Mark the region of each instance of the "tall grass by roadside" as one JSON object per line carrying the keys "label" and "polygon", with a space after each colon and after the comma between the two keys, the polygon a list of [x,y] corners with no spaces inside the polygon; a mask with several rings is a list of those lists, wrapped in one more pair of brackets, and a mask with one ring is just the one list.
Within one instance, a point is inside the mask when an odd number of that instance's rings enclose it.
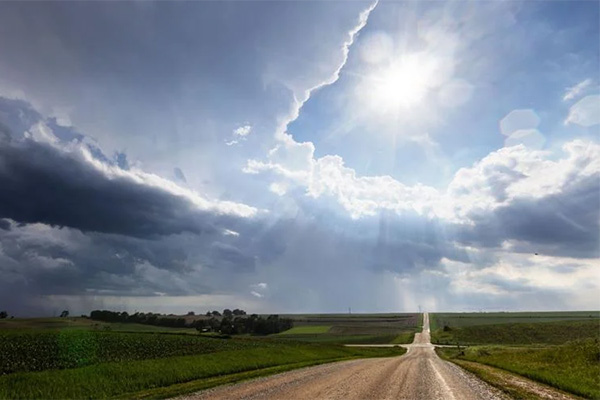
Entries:
{"label": "tall grass by roadside", "polygon": [[[81,368],[35,372],[24,372],[0,376],[0,398],[22,399],[81,398],[133,397],[136,392],[198,380],[208,379],[248,371],[254,371],[277,366],[300,366],[307,363],[315,363],[346,359],[365,357],[400,355],[406,350],[398,348],[370,349],[338,346],[308,345],[295,343],[285,344],[279,343],[274,348],[255,348],[190,356],[163,358],[147,360],[104,363]],[[168,388],[162,391],[163,396],[169,395]]]}
{"label": "tall grass by roadside", "polygon": [[584,397],[596,399],[600,398],[600,345],[598,339],[581,339],[560,345],[536,347],[479,346],[466,348],[460,353],[455,349],[441,349],[440,351],[448,357],[463,360],[472,361],[500,368]]}

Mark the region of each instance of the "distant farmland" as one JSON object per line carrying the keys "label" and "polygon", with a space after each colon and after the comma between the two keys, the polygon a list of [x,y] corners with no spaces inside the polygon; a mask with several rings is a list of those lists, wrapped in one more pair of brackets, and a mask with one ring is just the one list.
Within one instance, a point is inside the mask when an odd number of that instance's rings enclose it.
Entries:
{"label": "distant farmland", "polygon": [[298,315],[292,314],[283,316],[293,320],[295,328],[277,335],[282,339],[309,342],[336,343],[411,343],[415,332],[420,329],[421,321],[421,314],[411,313],[413,314],[318,314]]}
{"label": "distant farmland", "polygon": [[430,322],[432,331],[442,328],[446,325],[452,328],[476,325],[487,325],[511,323],[526,323],[583,320],[595,320],[600,318],[600,312],[596,311],[576,311],[574,312],[502,312],[480,313],[434,313],[430,314]]}

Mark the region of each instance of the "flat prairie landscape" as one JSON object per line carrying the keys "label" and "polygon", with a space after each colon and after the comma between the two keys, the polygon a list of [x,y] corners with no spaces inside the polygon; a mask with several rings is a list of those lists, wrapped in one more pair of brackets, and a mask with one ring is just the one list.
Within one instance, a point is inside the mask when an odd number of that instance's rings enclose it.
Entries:
{"label": "flat prairie landscape", "polygon": [[0,399],[126,399],[413,400],[600,399],[600,0],[414,0],[0,1]]}
{"label": "flat prairie landscape", "polygon": [[[9,319],[0,321],[0,398],[165,398],[192,393],[194,398],[242,398],[246,397],[287,398],[388,398],[406,396],[425,399],[435,396],[446,398],[600,398],[600,312],[576,313],[511,313],[421,314],[351,314],[281,315],[293,320],[293,327],[280,333],[267,335],[225,335],[186,327],[172,328],[134,323],[111,323],[82,318]],[[217,386],[230,385],[222,389],[209,389]]]}

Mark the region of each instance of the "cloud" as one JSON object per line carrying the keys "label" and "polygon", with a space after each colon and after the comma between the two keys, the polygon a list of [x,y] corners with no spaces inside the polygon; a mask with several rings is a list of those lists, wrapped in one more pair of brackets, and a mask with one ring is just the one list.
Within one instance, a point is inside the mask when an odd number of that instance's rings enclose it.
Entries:
{"label": "cloud", "polygon": [[251,290],[250,293],[253,296],[261,299],[265,297],[268,290],[268,286],[267,283],[261,282],[259,283],[250,285]]}
{"label": "cloud", "polygon": [[513,243],[512,250],[516,252],[533,254],[535,253],[561,257],[594,258],[600,257],[600,224],[600,213],[598,207],[600,203],[600,176],[596,175],[572,184],[567,184],[561,192],[539,198],[530,197],[517,199],[488,213],[474,214],[469,215],[474,224],[470,226],[461,225],[458,231],[458,241],[477,247],[502,247],[506,242]]}
{"label": "cloud", "polygon": [[237,128],[233,131],[234,135],[238,137],[246,137],[250,134],[252,130],[252,126],[250,125],[245,125]]}
{"label": "cloud", "polygon": [[225,201],[211,201],[195,192],[181,187],[170,181],[135,168],[126,170],[119,166],[125,156],[113,164],[96,148],[77,141],[63,143],[44,122],[36,122],[25,133],[22,140],[15,134],[0,143],[0,188],[0,216],[24,223],[34,223],[39,222],[52,225],[73,227],[82,230],[147,237],[180,233],[185,231],[197,233],[212,229],[217,219],[253,217],[257,213],[257,209],[243,204]]}
{"label": "cloud", "polygon": [[10,218],[20,222],[41,222],[53,225],[74,227],[86,231],[93,231],[141,236],[164,235],[186,231],[198,233],[211,228],[215,217],[250,217],[256,214],[256,209],[242,204],[227,202],[212,202],[157,176],[139,171],[125,171],[98,161],[83,147],[77,146],[64,150],[51,145],[29,140],[0,147],[0,186],[4,187],[0,194],[0,216]]}
{"label": "cloud", "polygon": [[565,125],[571,124],[575,124],[588,127],[600,124],[600,95],[591,95],[583,98],[576,103],[569,109],[569,113],[565,121]]}
{"label": "cloud", "polygon": [[[93,13],[95,6],[72,11],[48,5],[42,21],[3,42],[7,56],[0,69],[29,95],[36,93],[50,118],[45,118],[29,105],[0,100],[0,183],[16,196],[0,192],[0,302],[21,310],[69,309],[75,314],[95,308],[180,312],[199,307],[207,309],[242,308],[256,312],[337,312],[347,310],[414,311],[419,304],[430,310],[505,307],[559,308],[596,307],[598,288],[593,274],[598,255],[598,145],[592,142],[570,139],[561,150],[551,139],[563,133],[549,125],[555,111],[542,101],[538,110],[520,110],[504,123],[505,137],[480,128],[498,125],[497,110],[510,111],[524,100],[511,84],[493,91],[494,108],[483,101],[498,76],[513,76],[519,50],[540,61],[528,46],[514,46],[517,20],[494,4],[477,9],[495,17],[491,28],[488,18],[464,18],[462,7],[427,7],[424,13],[393,3],[299,4],[224,8],[215,3],[144,8],[141,25],[107,12]],[[352,53],[361,36],[398,27],[398,14],[410,15],[402,26],[419,26],[404,38],[380,35],[360,50],[371,68],[386,61],[386,51],[431,51],[432,61],[445,63],[424,103],[380,132],[377,118],[360,119],[355,136],[338,133],[334,115],[363,71]],[[523,70],[519,61],[519,80],[548,91],[532,92],[526,104],[536,104],[536,97],[563,90],[540,79],[549,74]],[[148,50],[148,25],[166,42],[184,44],[169,48],[169,57]],[[106,25],[126,39],[118,49],[98,31]],[[22,5],[7,13],[5,20],[18,31]],[[391,162],[359,169],[382,156],[376,147],[384,147]],[[166,13],[182,22],[175,27],[154,16]],[[33,51],[47,44],[43,37],[56,38],[51,52]],[[220,24],[219,41],[202,42]],[[260,19],[259,29],[238,29],[251,20]],[[74,35],[88,45],[63,46]],[[198,43],[204,51],[190,55],[188,44]],[[423,170],[444,176],[424,182]],[[122,15],[140,15],[136,7],[125,7]],[[487,44],[502,36],[491,57]],[[343,115],[336,119],[351,124],[357,115]],[[86,134],[98,136],[98,143],[69,125],[81,126]],[[426,161],[408,153],[430,151]],[[405,126],[421,118],[432,125]],[[545,152],[540,122],[549,136]],[[99,57],[87,58],[90,42]],[[114,59],[129,60],[115,69]],[[44,54],[44,63],[29,55]],[[505,148],[492,151],[504,139]],[[92,21],[83,28],[75,21]]]}
{"label": "cloud", "polygon": [[240,234],[237,232],[229,229],[225,229],[224,228],[223,233],[225,236],[229,236],[238,237]]}
{"label": "cloud", "polygon": [[228,146],[232,146],[238,144],[242,141],[245,141],[252,131],[252,126],[250,125],[244,125],[234,129],[233,134],[233,139],[229,140],[226,140],[225,143]]}
{"label": "cloud", "polygon": [[[519,145],[503,148],[488,155],[470,167],[459,169],[444,191],[424,185],[406,185],[388,176],[357,176],[355,170],[344,165],[343,159],[338,156],[326,156],[314,159],[314,146],[310,143],[300,143],[290,140],[279,145],[270,152],[268,162],[250,161],[244,171],[253,174],[264,173],[271,174],[279,181],[283,180],[288,185],[304,188],[305,195],[312,198],[332,199],[353,218],[372,216],[383,210],[398,212],[415,212],[424,216],[441,218],[451,222],[469,223],[471,213],[488,212],[505,205],[519,198],[540,198],[561,192],[565,186],[596,176],[600,173],[600,147],[595,143],[575,140],[564,145],[563,150],[566,156],[555,160],[555,154]],[[282,182],[277,182],[277,188],[282,187]]]}
{"label": "cloud", "polygon": [[582,81],[571,87],[567,88],[563,97],[563,101],[568,101],[573,100],[584,92],[591,86],[593,82],[592,79],[589,78]]}

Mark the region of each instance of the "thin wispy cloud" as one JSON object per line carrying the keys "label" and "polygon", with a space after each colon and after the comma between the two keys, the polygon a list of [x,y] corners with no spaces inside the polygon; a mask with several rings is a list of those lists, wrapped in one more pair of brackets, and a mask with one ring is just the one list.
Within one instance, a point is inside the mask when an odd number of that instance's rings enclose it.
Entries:
{"label": "thin wispy cloud", "polygon": [[589,78],[584,80],[571,87],[567,88],[563,97],[563,101],[567,101],[574,100],[582,94],[589,88],[592,86],[593,81]]}

